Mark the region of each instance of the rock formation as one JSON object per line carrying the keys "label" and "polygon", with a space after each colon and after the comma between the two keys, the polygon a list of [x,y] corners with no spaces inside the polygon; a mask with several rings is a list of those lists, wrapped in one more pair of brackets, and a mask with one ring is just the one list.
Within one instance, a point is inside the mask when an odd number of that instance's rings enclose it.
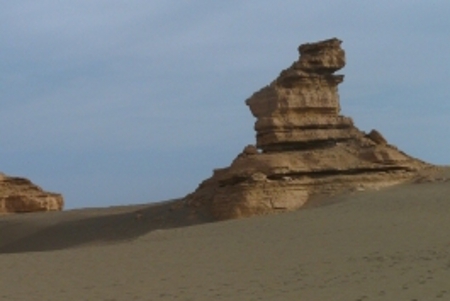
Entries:
{"label": "rock formation", "polygon": [[63,198],[60,194],[52,193],[44,191],[27,179],[15,177],[9,177],[3,174],[0,174],[0,214],[5,213],[17,213],[26,212],[62,210],[64,205]]}
{"label": "rock formation", "polygon": [[266,213],[282,210],[295,210],[302,206],[313,196],[319,194],[333,194],[347,190],[374,188],[392,185],[408,180],[429,165],[407,155],[388,143],[378,131],[374,130],[366,134],[355,127],[351,118],[339,115],[340,106],[337,86],[343,81],[343,75],[333,74],[345,66],[345,54],[341,46],[341,41],[336,38],[315,43],[305,44],[299,47],[300,58],[284,71],[269,85],[252,95],[246,102],[255,118],[256,146],[246,146],[228,168],[214,170],[213,176],[200,184],[196,191],[185,197],[185,201],[188,206],[207,208],[216,219],[227,219]]}
{"label": "rock formation", "polygon": [[354,137],[357,133],[350,118],[338,115],[340,109],[337,85],[343,81],[343,75],[332,75],[335,71],[342,68],[345,64],[345,57],[344,52],[340,47],[340,41],[336,39],[313,44],[307,44],[299,46],[300,59],[288,69],[283,71],[273,83],[257,92],[250,98],[246,102],[252,113],[257,119],[255,126],[257,133],[257,147],[265,152],[276,151],[285,151],[291,149],[304,149],[310,147],[316,148],[320,144],[344,140]]}

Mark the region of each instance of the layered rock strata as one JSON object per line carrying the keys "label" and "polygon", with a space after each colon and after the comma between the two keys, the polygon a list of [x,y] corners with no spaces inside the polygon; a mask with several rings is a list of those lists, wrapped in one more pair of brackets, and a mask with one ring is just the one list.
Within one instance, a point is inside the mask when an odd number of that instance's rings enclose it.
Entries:
{"label": "layered rock strata", "polygon": [[189,206],[206,208],[218,219],[227,219],[286,210],[295,210],[304,205],[312,196],[320,194],[333,194],[347,190],[359,190],[394,185],[410,179],[421,170],[431,166],[407,155],[388,143],[378,131],[372,130],[368,135],[355,127],[351,118],[340,115],[340,106],[338,88],[344,77],[333,73],[345,66],[345,54],[340,40],[334,38],[329,40],[299,46],[300,58],[284,71],[269,85],[252,95],[246,102],[255,118],[256,146],[248,146],[236,158],[229,167],[215,170],[212,177],[201,183],[196,191],[186,197],[185,201]]}
{"label": "layered rock strata", "polygon": [[3,174],[0,174],[0,214],[5,213],[21,213],[25,212],[48,211],[62,210],[64,205],[63,197],[59,194],[44,191],[27,179],[15,177],[9,177]]}
{"label": "layered rock strata", "polygon": [[265,152],[272,151],[284,151],[290,149],[302,149],[310,147],[315,147],[327,142],[345,140],[353,137],[358,134],[350,118],[338,115],[340,108],[337,87],[343,80],[343,75],[333,75],[335,71],[345,66],[345,55],[337,38],[319,43],[300,45],[299,50],[301,58],[289,68],[283,71],[273,83],[257,92],[246,101],[252,113],[257,119],[255,126],[257,134],[257,147]]}

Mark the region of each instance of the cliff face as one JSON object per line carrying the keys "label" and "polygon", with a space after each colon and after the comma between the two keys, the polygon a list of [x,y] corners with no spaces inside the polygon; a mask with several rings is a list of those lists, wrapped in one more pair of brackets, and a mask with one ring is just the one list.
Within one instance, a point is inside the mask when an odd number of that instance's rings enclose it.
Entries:
{"label": "cliff face", "polygon": [[3,174],[0,174],[0,213],[20,213],[24,212],[47,211],[62,210],[64,205],[63,197],[59,194],[47,192],[37,186],[27,179],[15,177],[9,177]]}
{"label": "cliff face", "polygon": [[366,134],[355,127],[351,118],[340,115],[340,105],[338,91],[338,86],[343,80],[343,75],[333,74],[345,66],[345,54],[338,39],[331,39],[324,41],[299,46],[300,58],[284,71],[269,85],[252,95],[246,102],[255,118],[256,146],[248,146],[236,158],[229,167],[215,170],[213,176],[200,184],[196,191],[186,197],[185,201],[189,206],[206,208],[218,219],[227,219],[266,213],[282,210],[294,210],[305,204],[311,196],[319,194],[334,194],[345,190],[375,188],[397,184],[412,178],[421,170],[431,166],[409,156],[390,145],[378,131],[374,130]]}

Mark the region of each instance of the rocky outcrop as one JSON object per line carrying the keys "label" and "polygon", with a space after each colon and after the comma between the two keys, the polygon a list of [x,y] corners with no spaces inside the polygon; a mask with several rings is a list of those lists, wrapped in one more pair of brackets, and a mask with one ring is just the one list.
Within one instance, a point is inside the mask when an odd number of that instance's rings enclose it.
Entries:
{"label": "rocky outcrop", "polygon": [[343,80],[343,75],[334,75],[333,73],[345,65],[345,53],[340,47],[340,40],[333,39],[319,43],[302,45],[299,47],[300,59],[289,68],[283,71],[277,79],[270,85],[257,92],[246,101],[252,113],[257,119],[255,126],[257,134],[257,147],[266,152],[271,151],[284,151],[288,149],[301,149],[315,147],[327,142],[345,140],[356,136],[359,132],[354,128],[351,118],[338,115],[340,108],[337,87]]}
{"label": "rocky outcrop", "polygon": [[9,177],[3,174],[0,174],[0,213],[20,213],[25,212],[48,211],[62,210],[64,204],[63,197],[59,194],[47,192],[37,186],[27,179],[15,177]]}
{"label": "rocky outcrop", "polygon": [[295,210],[302,206],[316,194],[333,194],[348,190],[375,188],[397,184],[411,178],[421,170],[430,166],[399,151],[396,147],[389,145],[383,136],[376,130],[366,134],[355,127],[351,118],[340,115],[340,105],[338,91],[338,86],[345,76],[333,74],[345,65],[345,54],[338,39],[332,39],[299,46],[300,58],[292,66],[285,70],[269,85],[252,95],[246,102],[255,118],[256,146],[246,146],[229,167],[215,170],[212,177],[200,184],[196,191],[186,197],[185,201],[189,206],[206,208],[218,219],[227,219],[286,210]]}

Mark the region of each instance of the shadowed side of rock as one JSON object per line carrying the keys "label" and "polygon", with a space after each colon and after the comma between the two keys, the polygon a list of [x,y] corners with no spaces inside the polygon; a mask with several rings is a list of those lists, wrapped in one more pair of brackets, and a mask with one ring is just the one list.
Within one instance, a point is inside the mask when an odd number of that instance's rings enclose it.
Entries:
{"label": "shadowed side of rock", "polygon": [[347,190],[378,188],[397,184],[412,178],[420,171],[431,166],[400,151],[394,146],[390,145],[378,131],[374,130],[367,134],[355,127],[351,118],[340,115],[340,104],[338,92],[338,85],[343,82],[344,76],[333,74],[345,65],[345,53],[341,46],[341,41],[336,38],[319,42],[299,46],[300,58],[280,74],[272,83],[253,94],[246,102],[255,118],[256,146],[248,146],[236,158],[229,167],[215,170],[212,177],[201,183],[196,191],[186,197],[185,201],[189,206],[206,208],[218,219],[227,219],[299,209],[314,195],[321,194],[334,194]]}
{"label": "shadowed side of rock", "polygon": [[47,192],[27,179],[16,177],[10,177],[0,173],[0,213],[18,213],[42,211],[58,211],[63,209],[64,203],[62,195],[55,193]]}

